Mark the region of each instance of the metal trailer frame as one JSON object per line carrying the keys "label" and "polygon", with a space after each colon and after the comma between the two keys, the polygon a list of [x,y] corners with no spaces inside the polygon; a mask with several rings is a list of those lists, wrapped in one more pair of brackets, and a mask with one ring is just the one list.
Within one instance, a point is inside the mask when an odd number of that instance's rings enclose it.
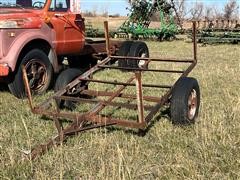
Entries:
{"label": "metal trailer frame", "polygon": [[[142,80],[143,72],[155,72],[180,74],[180,77],[186,77],[197,64],[197,54],[196,31],[196,22],[193,22],[193,59],[184,59],[180,60],[176,59],[128,57],[126,56],[112,56],[110,52],[110,43],[108,31],[108,22],[104,22],[105,29],[107,57],[102,61],[92,68],[78,77],[64,88],[56,93],[41,104],[37,106],[33,106],[33,102],[31,93],[27,78],[26,70],[23,67],[23,74],[25,86],[31,110],[35,114],[43,115],[51,118],[56,126],[58,133],[55,137],[50,139],[46,144],[39,145],[32,149],[27,155],[28,158],[33,159],[43,154],[53,146],[59,145],[69,137],[69,136],[74,135],[80,132],[96,128],[116,125],[124,127],[141,129],[145,129],[163,105],[168,104],[175,84],[170,86],[149,84],[142,84]],[[188,68],[184,71],[164,70],[160,69],[128,68],[124,68],[108,65],[109,61],[118,59],[117,60],[125,60],[144,60],[147,64],[151,62],[182,63],[189,64]],[[101,96],[108,97],[108,100],[86,99],[78,97],[69,97],[64,94],[70,89],[81,83],[81,82],[107,84],[112,84],[117,86],[119,88],[114,92],[108,92],[84,89],[85,88],[80,88],[79,93],[84,95]],[[111,68],[130,71],[133,72],[133,76],[129,78],[127,82],[102,81],[93,79],[93,73],[106,68],[111,70]],[[107,117],[98,114],[107,106],[121,107],[136,110],[138,110],[138,119],[137,121]],[[86,113],[72,112],[62,112],[57,105],[57,100],[64,100],[76,102],[92,103],[96,103],[93,109]],[[143,87],[165,88],[168,92],[161,97],[147,96],[143,95]],[[116,98],[136,99],[137,104],[117,103],[112,101]],[[125,94],[121,91],[130,86],[136,86],[136,94]],[[60,119],[66,119],[71,121],[70,125],[64,128]],[[153,106],[144,105],[144,101],[150,101],[156,104]],[[52,103],[56,103],[56,108],[51,111],[49,110]],[[144,115],[144,110],[150,111],[145,117]],[[133,83],[134,80],[137,83]]]}

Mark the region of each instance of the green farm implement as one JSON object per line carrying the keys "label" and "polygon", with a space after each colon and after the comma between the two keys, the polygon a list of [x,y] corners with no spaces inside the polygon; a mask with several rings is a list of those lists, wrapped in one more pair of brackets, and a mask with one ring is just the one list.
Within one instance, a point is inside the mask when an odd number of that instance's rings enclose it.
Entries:
{"label": "green farm implement", "polygon": [[[158,0],[152,1],[146,0],[142,1],[138,0],[134,1],[131,7],[130,12],[129,18],[121,25],[115,34],[115,38],[119,38],[140,39],[149,39],[168,40],[174,38],[178,30],[177,26],[174,21],[174,19],[172,15],[172,7],[167,1],[163,0]],[[150,28],[151,19],[158,11],[160,15],[160,27],[158,28]]]}
{"label": "green farm implement", "polygon": [[204,20],[206,21],[203,21],[203,25],[201,28],[201,22],[198,23],[199,28],[197,36],[197,39],[199,43],[210,43],[208,44],[215,43],[239,43],[240,41],[240,25],[238,21],[236,20],[224,20],[208,21]]}

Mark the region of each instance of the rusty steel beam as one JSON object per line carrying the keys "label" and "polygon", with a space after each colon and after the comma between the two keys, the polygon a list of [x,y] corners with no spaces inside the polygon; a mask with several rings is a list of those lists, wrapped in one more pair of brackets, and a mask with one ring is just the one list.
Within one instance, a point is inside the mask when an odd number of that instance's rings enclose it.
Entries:
{"label": "rusty steel beam", "polygon": [[[84,95],[95,96],[112,96],[113,92],[99,91],[89,90],[85,90],[80,93]],[[151,102],[158,102],[162,99],[161,98],[153,96],[143,96],[143,100]],[[131,94],[126,94],[120,93],[118,97],[121,98],[132,99],[136,99],[136,96]]]}
{"label": "rusty steel beam", "polygon": [[104,31],[105,29],[104,33],[105,32],[106,46],[106,51],[108,56],[112,55],[111,54],[110,47],[110,43],[109,36],[110,38],[109,33],[108,22],[106,21],[104,21]]}
{"label": "rusty steel beam", "polygon": [[144,123],[144,112],[143,97],[143,92],[142,87],[143,89],[142,82],[142,74],[139,70],[138,72],[135,72],[136,82],[136,89],[137,99],[138,115],[138,122],[140,123]]}
{"label": "rusty steel beam", "polygon": [[171,58],[149,58],[137,57],[121,56],[108,56],[113,59],[124,60],[126,59],[135,61],[140,60],[151,61],[160,62],[164,62],[179,63],[192,63],[195,61],[192,59],[183,59],[183,60]]}
{"label": "rusty steel beam", "polygon": [[[100,103],[111,106],[116,107],[121,107],[123,108],[136,110],[137,108],[137,104],[122,103],[118,102],[108,102],[103,100],[97,99],[88,99],[76,97],[62,96],[58,96],[60,97],[54,97],[57,99],[61,100],[65,100],[75,102],[82,102],[92,104],[96,103]],[[151,110],[152,108],[152,106],[146,106],[145,104],[144,109],[147,110]],[[112,97],[112,92],[111,95]]]}
{"label": "rusty steel beam", "polygon": [[31,111],[33,111],[34,108],[33,103],[32,96],[30,88],[28,81],[27,74],[26,70],[24,66],[20,67],[22,68],[23,76],[23,80],[25,88],[25,90],[27,94],[28,99]]}
{"label": "rusty steel beam", "polygon": [[194,21],[193,24],[193,53],[194,63],[197,63],[197,40],[196,36],[197,30],[196,25],[196,21]]}
{"label": "rusty steel beam", "polygon": [[[85,80],[87,79],[81,79],[80,77],[80,80],[84,81],[83,80],[91,82],[99,83],[104,84],[120,85],[129,86],[135,86],[135,84],[133,83],[115,82],[116,81],[106,81],[93,79],[89,79]],[[173,86],[165,85],[158,85],[146,84],[142,84],[143,87],[154,88],[162,88],[169,89]]]}
{"label": "rusty steel beam", "polygon": [[180,70],[166,70],[154,69],[138,68],[131,68],[119,67],[115,66],[103,65],[99,65],[100,68],[104,68],[115,69],[122,70],[137,71],[141,71],[152,72],[156,72],[171,73],[184,73],[184,71]]}

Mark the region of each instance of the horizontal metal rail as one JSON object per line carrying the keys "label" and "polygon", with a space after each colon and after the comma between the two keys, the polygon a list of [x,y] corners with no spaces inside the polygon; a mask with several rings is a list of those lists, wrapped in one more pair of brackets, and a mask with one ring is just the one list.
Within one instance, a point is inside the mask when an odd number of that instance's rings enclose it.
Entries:
{"label": "horizontal metal rail", "polygon": [[111,58],[121,60],[127,59],[130,60],[136,60],[134,61],[139,60],[149,61],[162,62],[167,62],[182,63],[192,63],[195,61],[192,59],[186,59],[182,60],[171,58],[150,58],[136,57],[120,56],[108,56]]}
{"label": "horizontal metal rail", "polygon": [[[122,103],[118,102],[108,102],[103,100],[97,99],[88,99],[76,97],[62,96],[58,96],[60,97],[55,97],[55,99],[59,100],[63,100],[77,102],[82,102],[92,104],[98,103],[102,103],[102,104],[111,106],[116,107],[123,107],[127,109],[131,109],[136,110],[137,108],[137,104]],[[145,104],[144,109],[146,110],[150,110],[154,107],[152,106],[146,106]]]}
{"label": "horizontal metal rail", "polygon": [[122,70],[137,71],[141,71],[152,72],[156,72],[171,73],[184,73],[184,71],[180,70],[165,70],[151,69],[141,68],[137,68],[121,67],[114,66],[104,65],[100,65],[97,67],[104,68],[115,69]]}
{"label": "horizontal metal rail", "polygon": [[[109,81],[97,80],[91,79],[87,79],[77,78],[82,81],[86,81],[98,83],[107,84],[117,85],[132,86],[136,86],[136,84],[134,83],[125,83],[121,82]],[[157,85],[147,84],[143,84],[142,87],[157,88],[169,89],[173,87],[172,86],[166,85]]]}
{"label": "horizontal metal rail", "polygon": [[[113,92],[99,91],[89,90],[85,90],[80,93],[84,95],[95,96],[112,96],[113,94]],[[143,96],[143,100],[151,102],[160,102],[161,98],[160,97],[150,96]],[[135,99],[136,99],[136,95],[121,93],[120,93],[118,97],[120,98]]]}

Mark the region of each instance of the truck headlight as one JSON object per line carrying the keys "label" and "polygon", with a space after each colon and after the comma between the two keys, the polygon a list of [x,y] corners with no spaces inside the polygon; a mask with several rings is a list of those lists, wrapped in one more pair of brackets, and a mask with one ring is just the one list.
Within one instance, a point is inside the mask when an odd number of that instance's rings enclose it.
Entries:
{"label": "truck headlight", "polygon": [[19,28],[17,21],[11,20],[2,20],[4,21],[0,21],[0,28]]}
{"label": "truck headlight", "polygon": [[39,18],[29,18],[25,19],[14,19],[0,20],[0,30],[1,28],[4,29],[25,28],[37,28],[41,27],[41,20],[40,22]]}

